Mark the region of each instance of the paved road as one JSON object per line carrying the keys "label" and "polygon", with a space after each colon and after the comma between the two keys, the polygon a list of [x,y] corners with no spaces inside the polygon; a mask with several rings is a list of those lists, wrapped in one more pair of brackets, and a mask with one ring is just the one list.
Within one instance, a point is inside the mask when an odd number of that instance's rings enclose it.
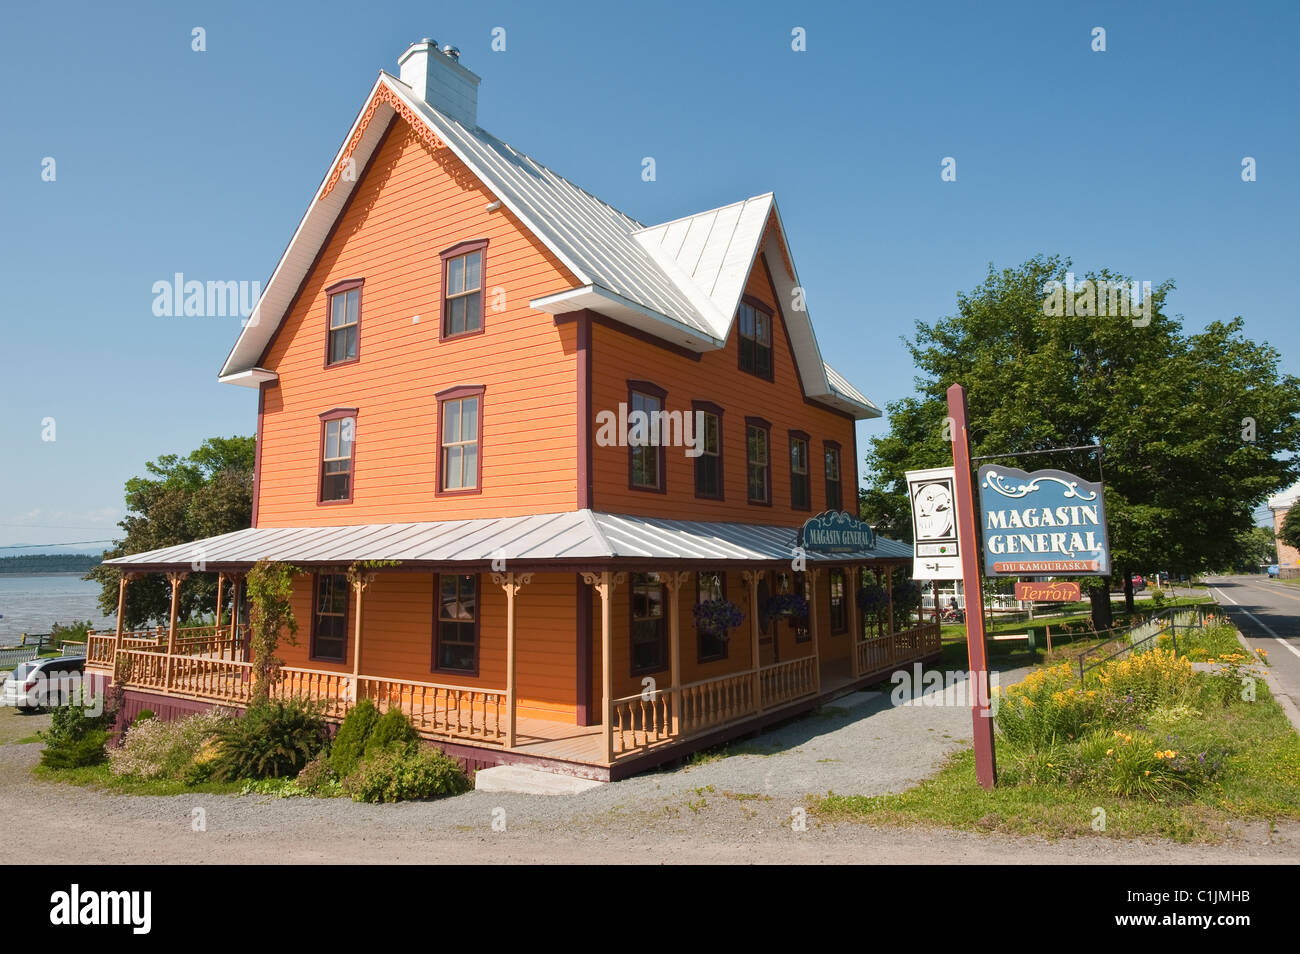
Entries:
{"label": "paved road", "polygon": [[1261,648],[1267,652],[1274,673],[1292,701],[1300,705],[1300,586],[1272,581],[1263,576],[1233,576],[1210,579],[1210,592],[1226,610],[1252,649]]}

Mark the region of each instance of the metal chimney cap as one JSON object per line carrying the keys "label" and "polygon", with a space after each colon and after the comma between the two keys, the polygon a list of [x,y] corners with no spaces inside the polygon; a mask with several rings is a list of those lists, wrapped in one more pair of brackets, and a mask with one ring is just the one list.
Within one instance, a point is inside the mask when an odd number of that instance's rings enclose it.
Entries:
{"label": "metal chimney cap", "polygon": [[458,60],[460,53],[459,49],[453,45],[448,44],[442,48],[442,53],[450,58],[454,60]]}

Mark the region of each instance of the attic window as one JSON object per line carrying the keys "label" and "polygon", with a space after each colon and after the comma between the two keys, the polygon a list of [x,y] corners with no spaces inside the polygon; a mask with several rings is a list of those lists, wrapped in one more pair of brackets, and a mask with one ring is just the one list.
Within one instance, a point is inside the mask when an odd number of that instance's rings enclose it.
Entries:
{"label": "attic window", "polygon": [[359,337],[360,303],[362,280],[354,280],[339,283],[326,290],[329,303],[326,366],[356,362],[359,356]]}
{"label": "attic window", "polygon": [[742,371],[770,380],[773,376],[772,355],[772,315],[756,302],[747,299],[741,302],[738,314],[739,366]]}

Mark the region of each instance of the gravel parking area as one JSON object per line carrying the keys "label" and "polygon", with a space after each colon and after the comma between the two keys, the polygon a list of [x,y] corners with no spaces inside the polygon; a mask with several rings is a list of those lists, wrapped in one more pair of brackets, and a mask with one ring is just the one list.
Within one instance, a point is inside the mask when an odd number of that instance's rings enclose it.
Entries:
{"label": "gravel parking area", "polygon": [[[36,860],[61,863],[273,863],[730,862],[751,863],[1023,861],[1074,863],[1238,861],[1297,863],[1300,859],[1300,826],[1244,827],[1237,842],[1227,847],[1119,842],[1103,838],[1050,843],[1041,840],[929,830],[876,829],[858,824],[822,825],[812,816],[801,832],[791,822],[810,794],[839,793],[875,794],[902,790],[934,771],[947,755],[964,745],[970,730],[969,709],[961,706],[891,705],[885,694],[852,705],[835,704],[685,767],[648,774],[572,796],[534,796],[479,792],[441,801],[392,805],[363,805],[344,800],[188,795],[169,797],[124,796],[36,780],[29,771],[39,758],[39,745],[0,745],[0,807],[11,829],[41,833],[21,849],[9,842],[0,847],[0,862]],[[194,831],[195,809],[202,810],[205,830]]]}

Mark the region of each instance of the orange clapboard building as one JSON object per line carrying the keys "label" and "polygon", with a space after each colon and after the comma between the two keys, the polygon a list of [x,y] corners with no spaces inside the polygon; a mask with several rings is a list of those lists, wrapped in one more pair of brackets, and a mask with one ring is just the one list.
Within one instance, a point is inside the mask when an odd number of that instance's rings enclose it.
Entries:
{"label": "orange clapboard building", "polygon": [[404,709],[422,734],[473,768],[516,761],[599,779],[617,778],[797,713],[939,651],[937,626],[889,605],[864,614],[855,595],[864,584],[889,584],[912,548],[881,538],[832,553],[800,548],[800,526],[817,515],[852,526],[858,488],[855,422],[881,412],[821,359],[778,210],[771,193],[647,228],[476,126],[477,78],[452,50],[424,40],[402,54],[399,76],[381,73],[220,373],[220,380],[259,391],[253,525],[246,531],[107,561],[122,570],[122,593],[138,573],[213,573],[237,612],[231,624],[152,631],[92,634],[88,666],[125,684],[128,716],[142,706],[164,715],[248,702],[250,683],[242,577],[261,558],[293,565],[297,642],[281,641],[277,696],[317,696],[337,720],[361,697]]}

